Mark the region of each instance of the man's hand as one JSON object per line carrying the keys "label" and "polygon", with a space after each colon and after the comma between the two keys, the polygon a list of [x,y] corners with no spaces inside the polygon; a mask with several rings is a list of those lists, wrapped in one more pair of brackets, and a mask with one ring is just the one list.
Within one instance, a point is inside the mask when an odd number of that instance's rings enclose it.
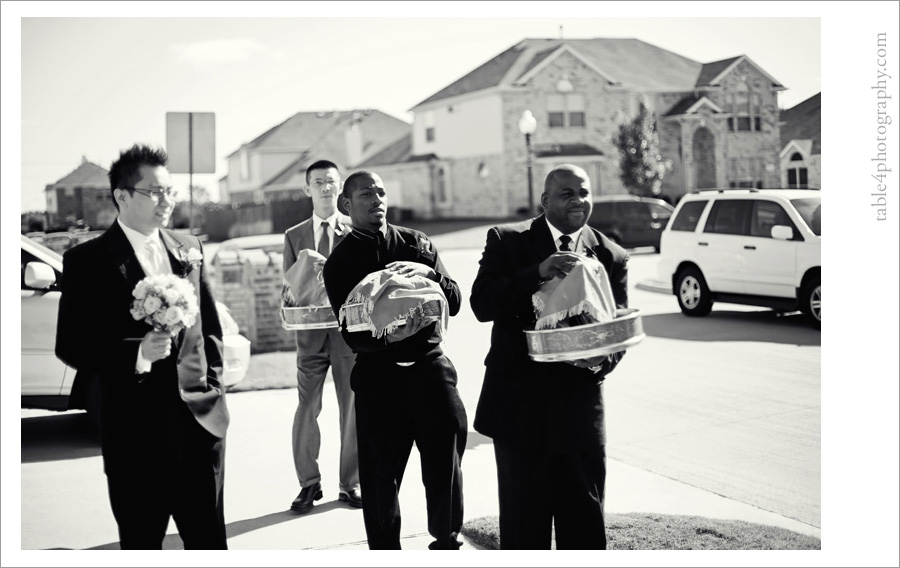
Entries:
{"label": "man's hand", "polygon": [[392,333],[387,335],[387,342],[392,343],[401,341],[413,335],[432,322],[426,319],[423,308],[421,306],[414,309],[412,315],[407,318],[405,324],[400,326]]}
{"label": "man's hand", "polygon": [[438,281],[437,273],[430,267],[424,264],[410,261],[395,261],[386,265],[386,269],[400,275],[410,277],[416,275],[426,278],[433,281]]}
{"label": "man's hand", "polygon": [[171,335],[164,332],[151,331],[146,334],[141,342],[141,354],[147,361],[154,362],[165,358],[169,356],[171,352]]}
{"label": "man's hand", "polygon": [[557,251],[542,262],[538,268],[541,280],[548,280],[554,277],[564,278],[581,259],[577,254],[567,251]]}

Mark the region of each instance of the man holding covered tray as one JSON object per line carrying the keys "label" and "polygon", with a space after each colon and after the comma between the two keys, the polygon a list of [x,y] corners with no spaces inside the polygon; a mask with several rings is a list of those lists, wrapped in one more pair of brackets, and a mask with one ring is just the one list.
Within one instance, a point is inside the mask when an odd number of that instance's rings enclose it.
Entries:
{"label": "man holding covered tray", "polygon": [[355,357],[341,335],[333,318],[321,278],[322,264],[349,231],[346,219],[337,209],[337,201],[341,188],[341,177],[336,164],[326,160],[319,160],[307,167],[305,192],[312,200],[313,212],[310,218],[288,229],[285,234],[283,261],[285,313],[297,312],[314,315],[324,312],[330,322],[315,317],[287,327],[296,330],[298,404],[293,421],[292,434],[293,459],[301,490],[290,506],[293,511],[306,512],[323,496],[318,460],[321,441],[320,429],[317,420],[322,407],[323,385],[330,365],[338,403],[340,433],[339,500],[357,508],[362,507],[359,477],[354,396],[350,383],[350,374]]}
{"label": "man holding covered tray", "polygon": [[345,339],[357,356],[350,382],[355,393],[361,482],[364,495],[363,512],[369,549],[400,549],[401,520],[398,493],[413,443],[419,451],[427,504],[428,529],[434,540],[430,549],[459,549],[457,537],[462,524],[463,503],[460,461],[466,445],[467,417],[456,386],[458,373],[441,348],[449,316],[457,315],[461,304],[461,290],[446,270],[432,242],[424,233],[387,223],[387,196],[382,180],[375,172],[359,171],[346,178],[341,199],[352,220],[352,231],[332,253],[324,267],[324,285]]}
{"label": "man holding covered tray", "polygon": [[[500,544],[503,549],[551,549],[551,529],[555,524],[557,549],[605,549],[604,497],[606,472],[603,379],[616,367],[624,351],[585,361],[535,362],[529,355],[525,331],[540,323],[556,326],[576,325],[615,317],[615,310],[627,308],[627,252],[586,224],[592,209],[592,192],[586,172],[575,165],[562,165],[548,173],[540,200],[546,214],[530,220],[490,228],[470,299],[471,306],[479,322],[493,322],[491,344],[485,363],[486,371],[474,423],[475,430],[493,439],[497,464],[500,519]],[[570,309],[539,318],[537,314],[549,304],[567,306],[549,291],[580,291],[580,297],[570,297]],[[578,275],[587,284],[561,286],[569,273]]]}

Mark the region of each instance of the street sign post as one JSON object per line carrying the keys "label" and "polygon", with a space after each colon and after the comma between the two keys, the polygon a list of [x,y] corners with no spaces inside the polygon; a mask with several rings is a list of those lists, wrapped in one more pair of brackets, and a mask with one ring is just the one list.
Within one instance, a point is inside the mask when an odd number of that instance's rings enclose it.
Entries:
{"label": "street sign post", "polygon": [[207,112],[166,112],[166,132],[169,173],[189,173],[189,227],[193,235],[193,188],[192,179],[193,173],[215,173],[215,113]]}

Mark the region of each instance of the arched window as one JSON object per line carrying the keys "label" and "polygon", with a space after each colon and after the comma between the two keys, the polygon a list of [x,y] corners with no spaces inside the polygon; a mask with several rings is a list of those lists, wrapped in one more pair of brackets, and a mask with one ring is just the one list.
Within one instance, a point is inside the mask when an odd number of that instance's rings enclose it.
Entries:
{"label": "arched window", "polygon": [[804,159],[801,153],[795,151],[791,156],[790,161],[792,164],[787,169],[787,184],[788,188],[795,188],[806,189],[808,186],[808,171],[806,167],[804,167]]}
{"label": "arched window", "polygon": [[798,152],[794,152],[791,157],[791,161],[803,161],[803,156]]}

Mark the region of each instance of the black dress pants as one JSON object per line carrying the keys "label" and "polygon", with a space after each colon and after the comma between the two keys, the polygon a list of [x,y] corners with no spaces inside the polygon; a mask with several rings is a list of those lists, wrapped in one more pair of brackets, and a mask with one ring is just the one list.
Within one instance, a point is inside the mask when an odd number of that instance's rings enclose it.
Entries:
{"label": "black dress pants", "polygon": [[500,515],[500,545],[503,550],[551,549],[551,527],[556,526],[556,549],[585,550],[604,550],[607,546],[604,516],[604,498],[606,471],[605,446],[555,453],[551,450],[538,451],[494,440],[495,457],[497,462]]}
{"label": "black dress pants", "polygon": [[460,465],[466,442],[468,420],[456,387],[456,371],[448,358],[440,355],[421,359],[410,366],[400,366],[394,363],[358,359],[352,373],[356,397],[357,432],[364,521],[370,549],[400,549],[401,515],[398,494],[413,443],[420,453],[422,477],[427,505],[428,531],[435,539],[430,549],[452,549],[460,547],[456,538],[462,525],[463,513],[462,476]]}
{"label": "black dress pants", "polygon": [[118,443],[104,444],[104,456],[111,507],[118,526],[121,549],[161,549],[170,518],[174,519],[185,548],[202,550],[227,549],[223,502],[225,440],[216,438],[199,425],[186,408],[174,410],[170,417],[180,423],[180,437],[164,450],[140,442],[153,434],[148,432],[135,434],[130,444]]}

